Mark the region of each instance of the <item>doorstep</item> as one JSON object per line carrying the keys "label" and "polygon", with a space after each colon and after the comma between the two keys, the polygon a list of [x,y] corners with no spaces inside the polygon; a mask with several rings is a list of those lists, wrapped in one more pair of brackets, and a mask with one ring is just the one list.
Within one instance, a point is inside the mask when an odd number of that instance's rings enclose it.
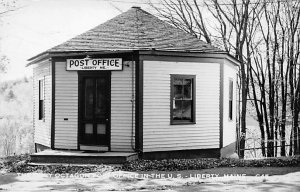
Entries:
{"label": "doorstep", "polygon": [[138,154],[134,152],[93,152],[81,151],[59,150],[43,150],[45,151],[38,152],[30,155],[31,157],[31,162],[34,163],[55,163],[76,164],[122,164],[126,162],[138,159]]}

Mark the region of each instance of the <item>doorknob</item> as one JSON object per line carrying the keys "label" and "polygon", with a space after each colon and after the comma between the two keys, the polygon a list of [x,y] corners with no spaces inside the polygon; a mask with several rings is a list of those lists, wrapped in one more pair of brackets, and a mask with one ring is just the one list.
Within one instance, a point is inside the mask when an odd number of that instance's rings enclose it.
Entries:
{"label": "doorknob", "polygon": [[107,122],[109,119],[106,119]]}

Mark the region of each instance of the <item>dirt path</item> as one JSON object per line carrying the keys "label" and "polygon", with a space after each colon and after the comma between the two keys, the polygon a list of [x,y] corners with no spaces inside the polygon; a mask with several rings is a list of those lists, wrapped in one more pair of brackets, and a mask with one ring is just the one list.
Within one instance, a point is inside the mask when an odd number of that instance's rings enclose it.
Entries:
{"label": "dirt path", "polygon": [[[296,167],[285,167],[283,168],[220,168],[197,171],[163,172],[149,172],[139,173],[116,171],[118,172],[109,172],[101,175],[96,173],[77,175],[58,174],[54,175],[37,173],[25,174],[0,174],[0,190],[7,191],[161,191],[175,191],[179,192],[208,191],[273,191],[300,191],[300,168]],[[270,173],[270,176],[265,174]]]}

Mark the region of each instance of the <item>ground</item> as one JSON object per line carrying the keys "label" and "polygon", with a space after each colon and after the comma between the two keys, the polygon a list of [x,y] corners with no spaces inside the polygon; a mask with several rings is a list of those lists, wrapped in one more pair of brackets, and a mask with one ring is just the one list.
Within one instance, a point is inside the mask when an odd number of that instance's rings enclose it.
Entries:
{"label": "ground", "polygon": [[129,172],[121,171],[109,171],[102,173],[70,174],[56,174],[34,173],[25,173],[21,174],[13,173],[0,173],[0,190],[7,191],[169,191],[187,192],[200,191],[288,191],[300,191],[300,166],[295,167],[240,167],[230,168],[224,167],[220,168],[196,170],[178,171],[166,171]]}

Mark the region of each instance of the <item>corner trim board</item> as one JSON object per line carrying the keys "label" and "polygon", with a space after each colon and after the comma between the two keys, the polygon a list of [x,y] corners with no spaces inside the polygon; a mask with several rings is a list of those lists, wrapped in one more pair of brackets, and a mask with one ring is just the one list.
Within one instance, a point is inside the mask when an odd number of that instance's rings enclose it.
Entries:
{"label": "corner trim board", "polygon": [[135,145],[136,151],[141,152],[143,152],[143,83],[143,62],[144,61],[140,60],[139,55],[137,55],[136,60],[136,82],[135,80],[136,88],[136,104],[135,117],[136,121],[135,126]]}
{"label": "corner trim board", "polygon": [[52,77],[52,99],[51,103],[52,107],[51,114],[51,149],[55,149],[55,62],[52,57],[51,59],[51,63],[52,71],[51,70],[52,74],[51,73]]}
{"label": "corner trim board", "polygon": [[224,103],[223,105],[224,88],[224,63],[220,63],[220,85],[219,102],[219,109],[220,109],[219,113],[220,117],[219,116],[220,122],[220,126],[219,124],[220,130],[220,148],[224,147],[223,146],[223,112],[224,108],[223,107]]}

